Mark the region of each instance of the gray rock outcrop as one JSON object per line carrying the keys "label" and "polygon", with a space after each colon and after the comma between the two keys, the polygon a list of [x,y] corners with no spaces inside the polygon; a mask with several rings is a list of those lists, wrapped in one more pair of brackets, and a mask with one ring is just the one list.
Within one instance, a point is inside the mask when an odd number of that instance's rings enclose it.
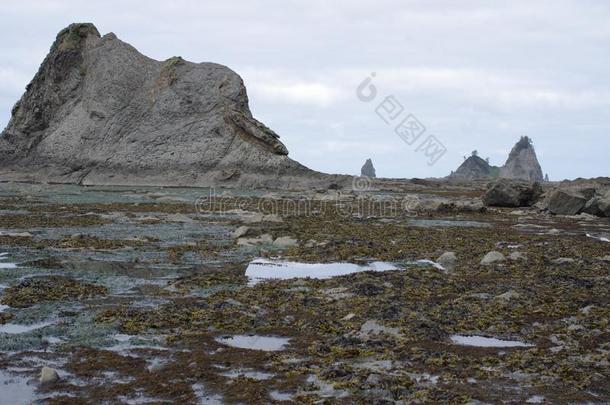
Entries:
{"label": "gray rock outcrop", "polygon": [[364,164],[361,169],[361,176],[367,176],[365,177],[375,178],[376,176],[376,172],[371,159],[369,157]]}
{"label": "gray rock outcrop", "polygon": [[245,186],[276,187],[284,188],[336,184],[347,180],[348,176],[331,176],[313,171],[290,159],[286,148],[274,132],[253,118],[249,109],[246,89],[241,78],[227,67],[213,63],[190,63],[177,56],[161,62],[146,57],[111,33],[102,37],[92,24],[73,24],[59,33],[48,55],[22,97],[13,108],[10,122],[0,137],[0,180],[74,183],[86,185]]}
{"label": "gray rock outcrop", "polygon": [[544,192],[540,184],[536,182],[533,183],[506,179],[499,179],[489,184],[486,192],[483,197],[483,203],[487,206],[512,207],[524,207],[534,205],[539,199]]}
{"label": "gray rock outcrop", "polygon": [[543,174],[530,138],[524,135],[515,145],[511,151],[505,165],[500,170],[500,177],[505,178],[532,181],[544,181]]}

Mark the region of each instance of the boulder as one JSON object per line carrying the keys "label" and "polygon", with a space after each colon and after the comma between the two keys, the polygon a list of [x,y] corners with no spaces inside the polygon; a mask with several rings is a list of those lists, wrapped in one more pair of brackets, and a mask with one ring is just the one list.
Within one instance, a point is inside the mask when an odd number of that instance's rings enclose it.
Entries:
{"label": "boulder", "polygon": [[577,215],[584,209],[587,203],[587,198],[582,194],[576,190],[560,189],[556,189],[550,193],[546,200],[545,206],[551,213],[561,215]]}
{"label": "boulder", "polygon": [[44,365],[41,370],[39,378],[39,382],[42,384],[49,384],[58,381],[60,378],[56,370],[52,368],[45,366]]}
{"label": "boulder", "polygon": [[249,227],[245,226],[240,226],[232,233],[232,237],[235,239],[237,239],[247,235],[250,231],[251,230]]}
{"label": "boulder", "polygon": [[527,256],[520,252],[516,251],[515,252],[511,252],[508,256],[508,259],[512,261],[525,261],[527,260]]}
{"label": "boulder", "polygon": [[453,252],[449,252],[447,251],[437,258],[436,262],[442,266],[444,268],[448,270],[453,270],[455,267],[457,263],[457,257],[455,253]]}
{"label": "boulder", "polygon": [[519,293],[513,290],[510,290],[502,294],[496,296],[495,299],[508,302],[509,301],[520,298],[521,296]]}
{"label": "boulder", "polygon": [[273,239],[271,235],[267,234],[263,234],[258,237],[254,238],[248,238],[242,237],[237,239],[236,243],[240,246],[253,246],[263,244],[271,244],[273,243]]}
{"label": "boulder", "polygon": [[599,190],[592,198],[588,200],[583,209],[583,212],[592,215],[603,217],[610,217],[610,190]]}
{"label": "boulder", "polygon": [[530,183],[530,182],[513,181],[506,179],[499,179],[489,184],[483,198],[483,203],[488,206],[511,207],[518,207],[531,206],[537,202],[541,196],[543,192],[541,185],[537,182]]}
{"label": "boulder", "polygon": [[282,236],[284,237],[279,237],[274,240],[273,242],[273,246],[277,248],[283,249],[291,247],[296,246],[298,245],[298,241],[296,239],[292,238],[289,236]]}
{"label": "boulder", "polygon": [[483,258],[480,263],[482,265],[492,265],[492,264],[501,262],[505,261],[505,258],[503,254],[499,252],[495,251],[490,251],[490,252],[486,254]]}

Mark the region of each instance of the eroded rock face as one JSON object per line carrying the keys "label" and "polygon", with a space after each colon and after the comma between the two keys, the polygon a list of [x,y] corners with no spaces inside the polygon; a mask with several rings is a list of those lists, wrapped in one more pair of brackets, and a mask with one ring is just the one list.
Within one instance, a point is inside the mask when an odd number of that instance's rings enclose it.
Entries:
{"label": "eroded rock face", "polygon": [[371,178],[375,178],[376,176],[376,172],[371,159],[367,159],[365,163],[362,167],[361,170],[361,174],[362,176],[366,176]]}
{"label": "eroded rock face", "polygon": [[73,24],[60,32],[48,55],[20,101],[13,108],[11,121],[0,137],[0,179],[50,181],[85,184],[166,185],[170,186],[247,185],[274,187],[337,183],[337,179],[310,170],[287,157],[288,151],[274,132],[253,118],[248,106],[248,97],[242,79],[227,67],[212,63],[192,63],[176,57],[160,62],[146,57],[111,33],[102,37],[92,24]]}
{"label": "eroded rock face", "polygon": [[505,178],[532,181],[543,181],[544,177],[533,146],[530,139],[526,136],[520,138],[520,140],[512,149],[505,164],[500,170],[500,177]]}
{"label": "eroded rock face", "polygon": [[543,193],[543,190],[539,183],[535,182],[533,183],[504,179],[500,179],[489,184],[486,192],[483,197],[483,203],[488,206],[511,207],[520,207],[531,206],[537,202]]}

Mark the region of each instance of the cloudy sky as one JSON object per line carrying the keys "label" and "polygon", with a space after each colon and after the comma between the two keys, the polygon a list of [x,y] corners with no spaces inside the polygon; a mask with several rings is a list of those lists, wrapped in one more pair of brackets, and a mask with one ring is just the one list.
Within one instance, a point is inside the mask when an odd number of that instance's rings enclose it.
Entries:
{"label": "cloudy sky", "polygon": [[[5,127],[12,107],[36,71],[59,30],[73,22],[93,22],[102,34],[112,32],[150,57],[161,60],[177,55],[194,62],[212,61],[229,66],[244,78],[249,94],[252,113],[279,134],[293,158],[319,171],[357,174],[366,158],[372,158],[379,177],[427,177],[448,175],[474,149],[495,164],[503,164],[512,145],[524,134],[532,137],[543,169],[553,180],[610,175],[610,2],[587,0],[494,1],[326,0],[160,1],[2,0],[0,18],[0,126]],[[396,120],[411,113],[426,127],[426,133],[410,146],[394,133],[395,121],[386,122],[375,112],[378,105],[390,96],[404,108]],[[447,151],[432,167],[418,146],[429,135],[434,135]],[[373,72],[377,98],[369,103],[357,98],[357,86]]]}

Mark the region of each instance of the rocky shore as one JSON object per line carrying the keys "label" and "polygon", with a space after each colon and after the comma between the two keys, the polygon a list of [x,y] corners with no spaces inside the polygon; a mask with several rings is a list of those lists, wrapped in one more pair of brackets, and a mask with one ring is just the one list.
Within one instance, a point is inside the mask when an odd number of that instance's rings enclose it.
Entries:
{"label": "rocky shore", "polygon": [[411,180],[398,191],[350,192],[240,192],[216,189],[213,194],[196,189],[135,188],[4,184],[1,189],[0,242],[2,255],[0,263],[0,378],[6,387],[21,387],[19,400],[53,403],[145,402],[216,403],[361,403],[526,403],[607,402],[610,271],[610,221],[606,218],[584,214],[561,216],[533,207],[484,207],[485,184],[437,186]]}

